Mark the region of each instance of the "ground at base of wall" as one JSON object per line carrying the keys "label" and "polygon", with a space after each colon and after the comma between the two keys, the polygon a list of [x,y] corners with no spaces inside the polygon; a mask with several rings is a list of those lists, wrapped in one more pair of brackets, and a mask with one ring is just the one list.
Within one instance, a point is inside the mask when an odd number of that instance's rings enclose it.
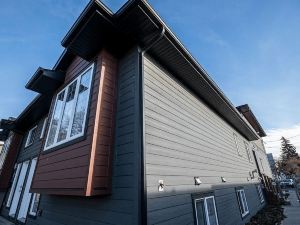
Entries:
{"label": "ground at base of wall", "polygon": [[251,218],[250,222],[245,225],[276,225],[280,224],[283,219],[286,218],[283,212],[284,210],[281,205],[282,204],[277,204],[275,205],[268,205],[265,207],[260,211],[252,218]]}

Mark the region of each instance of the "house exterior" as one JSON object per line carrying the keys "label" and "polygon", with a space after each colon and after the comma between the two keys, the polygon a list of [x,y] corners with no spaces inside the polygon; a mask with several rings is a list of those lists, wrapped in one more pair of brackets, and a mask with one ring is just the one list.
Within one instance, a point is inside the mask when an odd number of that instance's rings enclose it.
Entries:
{"label": "house exterior", "polygon": [[65,50],[52,69],[38,68],[25,87],[39,94],[14,122],[10,128],[11,135],[18,138],[12,141],[5,161],[7,174],[0,174],[0,182],[2,198],[1,215],[16,223],[35,225],[91,224],[132,225],[172,224],[243,225],[267,203],[263,192],[272,176],[261,137],[266,135],[248,105],[236,109],[203,69],[194,59],[146,1],[128,1],[115,15],[99,1],[91,0],[62,42]]}

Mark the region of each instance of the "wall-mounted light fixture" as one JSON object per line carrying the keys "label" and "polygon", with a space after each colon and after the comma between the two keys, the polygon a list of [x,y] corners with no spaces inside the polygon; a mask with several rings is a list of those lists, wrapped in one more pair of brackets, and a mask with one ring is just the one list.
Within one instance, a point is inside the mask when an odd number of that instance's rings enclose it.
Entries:
{"label": "wall-mounted light fixture", "polygon": [[159,192],[163,192],[164,190],[165,184],[164,186],[164,181],[163,180],[159,180],[159,184],[158,189]]}
{"label": "wall-mounted light fixture", "polygon": [[195,185],[200,185],[202,183],[199,177],[194,177]]}
{"label": "wall-mounted light fixture", "polygon": [[227,182],[226,178],[225,177],[221,177],[221,179],[223,183]]}

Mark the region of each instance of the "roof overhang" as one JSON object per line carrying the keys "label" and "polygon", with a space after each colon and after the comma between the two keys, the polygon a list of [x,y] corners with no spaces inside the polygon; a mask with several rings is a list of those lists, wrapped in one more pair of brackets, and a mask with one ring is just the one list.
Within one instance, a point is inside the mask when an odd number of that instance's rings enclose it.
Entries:
{"label": "roof overhang", "polygon": [[15,123],[14,119],[3,119],[1,120],[0,121],[0,141],[4,141],[6,140],[8,136],[10,131],[14,128],[15,124]]}
{"label": "roof overhang", "polygon": [[248,104],[246,104],[237,107],[238,111],[243,115],[253,128],[259,135],[261,137],[265,137],[266,135],[265,131],[264,130],[258,121],[256,117],[252,111]]}
{"label": "roof overhang", "polygon": [[54,92],[57,88],[63,84],[65,77],[65,72],[58,71],[46,69],[39,67],[35,73],[26,85],[26,88],[42,94],[49,94]]}
{"label": "roof overhang", "polygon": [[69,51],[89,61],[93,56],[104,47],[116,54],[121,54],[135,45],[145,48],[151,43],[154,37],[161,32],[163,27],[165,30],[164,35],[146,52],[160,63],[198,96],[218,114],[244,136],[249,140],[256,140],[260,138],[251,127],[246,123],[232,103],[226,97],[206,72],[191,55],[145,0],[138,0],[128,1],[118,12],[114,14],[107,9],[100,1],[92,0],[85,9],[66,36],[62,41],[62,45]]}
{"label": "roof overhang", "polygon": [[15,122],[14,126],[12,130],[17,132],[21,132],[22,133],[26,131],[30,128],[39,120],[43,117],[48,114],[52,99],[52,94],[47,94],[49,95],[38,95],[24,110],[18,117],[15,121]]}

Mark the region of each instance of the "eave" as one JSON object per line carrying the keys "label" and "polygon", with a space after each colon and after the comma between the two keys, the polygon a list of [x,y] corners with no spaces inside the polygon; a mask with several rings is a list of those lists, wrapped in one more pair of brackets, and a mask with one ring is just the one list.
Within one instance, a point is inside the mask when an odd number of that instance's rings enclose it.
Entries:
{"label": "eave", "polygon": [[16,132],[22,133],[26,131],[30,128],[39,120],[46,115],[49,111],[52,99],[52,95],[48,94],[50,95],[38,95],[23,111],[18,117],[15,121],[15,122],[14,126],[12,130]]}
{"label": "eave", "polygon": [[26,85],[26,88],[39,93],[43,94],[47,94],[54,93],[57,88],[63,84],[65,76],[65,72],[58,71],[46,69],[39,67],[35,73]]}
{"label": "eave", "polygon": [[246,104],[237,107],[238,111],[243,114],[243,115],[246,119],[251,125],[255,131],[259,134],[260,137],[264,137],[267,136],[264,130],[258,121],[256,117],[252,111],[248,104]]}
{"label": "eave", "polygon": [[161,31],[162,27],[166,28],[162,38],[151,47],[147,53],[166,68],[208,105],[220,116],[250,141],[259,139],[259,137],[247,123],[243,119],[232,103],[226,97],[220,89],[212,80],[208,74],[192,56],[150,6],[146,1],[129,1],[120,11],[115,14],[109,13],[100,1],[92,0],[63,40],[62,45],[69,51],[87,60],[92,59],[95,54],[102,48],[107,48],[115,54],[120,55],[134,45],[138,45],[144,49]]}

